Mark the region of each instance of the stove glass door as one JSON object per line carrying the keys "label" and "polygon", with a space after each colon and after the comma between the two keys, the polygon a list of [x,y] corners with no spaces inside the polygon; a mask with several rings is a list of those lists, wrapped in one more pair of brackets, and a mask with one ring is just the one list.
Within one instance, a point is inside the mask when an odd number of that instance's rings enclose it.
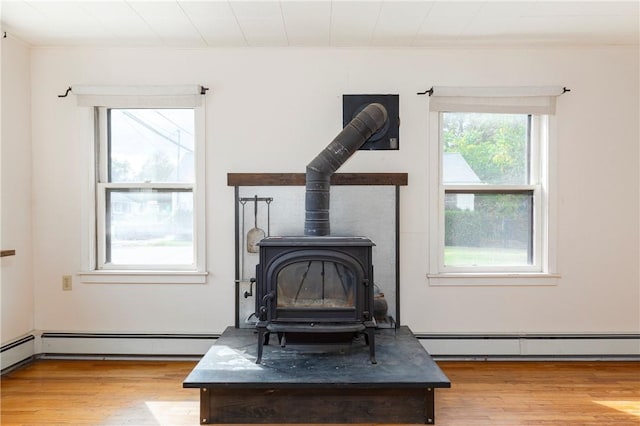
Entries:
{"label": "stove glass door", "polygon": [[356,285],[356,276],[352,270],[342,263],[329,260],[304,260],[289,264],[280,270],[277,275],[277,309],[311,309],[315,310],[328,309],[355,309]]}

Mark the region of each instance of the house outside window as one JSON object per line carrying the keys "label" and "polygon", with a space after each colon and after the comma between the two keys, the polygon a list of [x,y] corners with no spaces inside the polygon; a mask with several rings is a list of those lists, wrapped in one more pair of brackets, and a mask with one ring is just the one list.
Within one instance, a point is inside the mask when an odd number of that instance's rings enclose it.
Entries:
{"label": "house outside window", "polygon": [[480,89],[481,96],[473,88],[469,93],[441,90],[442,98],[432,97],[430,121],[432,127],[430,151],[432,162],[430,205],[430,238],[429,277],[436,280],[443,277],[532,276],[552,273],[555,267],[554,250],[555,241],[548,231],[556,219],[549,214],[552,189],[550,170],[550,147],[551,123],[556,97],[544,96],[544,104],[539,104],[538,95],[506,96],[498,89]]}

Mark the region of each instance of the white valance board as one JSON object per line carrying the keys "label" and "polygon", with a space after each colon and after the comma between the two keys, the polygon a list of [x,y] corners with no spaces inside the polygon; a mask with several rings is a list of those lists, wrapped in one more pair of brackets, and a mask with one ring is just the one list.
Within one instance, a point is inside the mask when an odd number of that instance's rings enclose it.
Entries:
{"label": "white valance board", "polygon": [[434,86],[428,91],[430,99],[430,111],[453,112],[513,113],[540,114],[555,114],[556,106],[556,98],[569,90],[561,86],[532,86],[510,87],[468,87]]}
{"label": "white valance board", "polygon": [[201,106],[203,97],[208,89],[200,85],[189,85],[145,86],[102,86],[74,85],[70,87],[70,92],[76,96],[78,105],[94,107],[98,106],[128,108],[188,108]]}

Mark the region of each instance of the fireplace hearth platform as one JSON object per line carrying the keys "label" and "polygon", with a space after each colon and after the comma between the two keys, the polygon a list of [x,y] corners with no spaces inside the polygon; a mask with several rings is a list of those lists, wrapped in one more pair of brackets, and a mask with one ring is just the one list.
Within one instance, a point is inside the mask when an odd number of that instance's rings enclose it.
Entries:
{"label": "fireplace hearth platform", "polygon": [[183,388],[198,388],[200,392],[200,424],[339,423],[378,423],[435,424],[435,388],[450,388],[450,381],[415,337],[407,326],[396,329],[379,329],[375,331],[377,365],[369,361],[369,350],[362,336],[348,343],[318,344],[288,344],[284,348],[275,342],[265,346],[261,365],[257,363],[256,330],[228,327],[183,382]]}

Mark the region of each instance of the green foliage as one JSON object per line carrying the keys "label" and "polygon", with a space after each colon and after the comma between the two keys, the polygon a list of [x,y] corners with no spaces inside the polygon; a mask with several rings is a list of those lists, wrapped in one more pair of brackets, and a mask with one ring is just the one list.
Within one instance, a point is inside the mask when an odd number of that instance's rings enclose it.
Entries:
{"label": "green foliage", "polygon": [[484,215],[474,211],[462,210],[447,210],[445,213],[445,246],[467,246],[474,247],[483,246],[482,242],[487,239],[487,234],[484,221]]}
{"label": "green foliage", "polygon": [[460,247],[445,247],[445,265],[456,266],[468,266],[472,265],[491,266],[524,265],[528,264],[528,250],[525,248],[512,248]]}
{"label": "green foliage", "polygon": [[459,210],[448,208],[445,212],[445,246],[484,247],[528,247],[531,231],[531,212],[532,194],[474,194],[474,210]]}
{"label": "green foliage", "polygon": [[527,168],[528,146],[527,140],[528,128],[528,116],[520,114],[445,113],[443,119],[443,127],[442,132],[444,152],[459,152],[483,182],[491,184],[522,184],[527,182]]}

